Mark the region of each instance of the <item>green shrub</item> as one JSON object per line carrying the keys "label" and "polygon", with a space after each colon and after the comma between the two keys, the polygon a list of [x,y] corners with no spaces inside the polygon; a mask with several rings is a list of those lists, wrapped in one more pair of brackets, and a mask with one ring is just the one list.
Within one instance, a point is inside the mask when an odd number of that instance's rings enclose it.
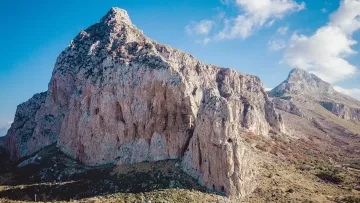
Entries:
{"label": "green shrub", "polygon": [[360,203],[360,197],[348,196],[349,197],[345,197],[342,201],[344,201],[346,203]]}
{"label": "green shrub", "polygon": [[317,173],[316,176],[325,181],[335,184],[339,184],[343,182],[344,182],[344,177],[343,177],[336,171],[321,171]]}

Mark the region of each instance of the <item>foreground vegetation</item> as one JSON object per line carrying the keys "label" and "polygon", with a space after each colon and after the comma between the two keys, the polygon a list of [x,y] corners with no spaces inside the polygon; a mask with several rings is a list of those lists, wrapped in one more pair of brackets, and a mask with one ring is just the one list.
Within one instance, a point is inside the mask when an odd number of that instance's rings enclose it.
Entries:
{"label": "foreground vegetation", "polygon": [[[239,202],[235,200],[231,200],[219,194],[212,193],[181,171],[178,160],[172,160],[123,166],[110,165],[92,168],[85,166],[66,156],[54,146],[50,146],[38,153],[37,158],[24,167],[16,167],[21,161],[14,163],[1,159],[1,163],[7,163],[0,168],[0,202],[58,202],[133,202],[150,203],[159,202],[163,203],[172,202]],[[253,194],[246,198],[244,202],[333,202],[358,203],[360,198],[360,172],[356,167],[356,162],[352,162],[346,166],[337,166],[325,161],[317,159],[309,159],[301,162],[291,163],[285,161],[263,160],[264,164],[260,166],[259,183],[258,187]],[[258,152],[271,154],[271,152],[264,152],[258,149]]]}

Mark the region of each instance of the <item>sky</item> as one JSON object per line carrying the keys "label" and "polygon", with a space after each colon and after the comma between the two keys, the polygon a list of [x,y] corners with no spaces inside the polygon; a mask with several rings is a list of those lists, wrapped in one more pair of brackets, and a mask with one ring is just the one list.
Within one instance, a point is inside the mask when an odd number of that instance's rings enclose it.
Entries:
{"label": "sky", "polygon": [[86,0],[31,0],[1,0],[0,5],[0,99],[0,128],[8,128],[13,120],[17,105],[28,100],[36,93],[46,91],[57,56],[67,47],[72,39],[82,30],[97,22],[112,7],[119,7],[127,10],[132,22],[149,37],[160,42],[180,49],[191,54],[204,62],[234,69],[241,72],[259,76],[267,88],[273,88],[285,80],[291,68],[301,68],[317,75],[334,86],[336,90],[360,100],[360,78],[359,74],[360,58],[358,54],[360,47],[357,42],[360,41],[360,0],[183,0],[179,1],[159,0],[108,0],[104,1]]}

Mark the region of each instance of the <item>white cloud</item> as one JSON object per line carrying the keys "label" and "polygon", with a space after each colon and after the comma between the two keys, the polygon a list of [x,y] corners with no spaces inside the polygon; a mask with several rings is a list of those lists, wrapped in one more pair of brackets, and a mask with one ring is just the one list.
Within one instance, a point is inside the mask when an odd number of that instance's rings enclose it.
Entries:
{"label": "white cloud", "polygon": [[0,128],[5,129],[6,129],[6,130],[10,128],[12,123],[14,122],[12,121],[4,122],[4,121],[0,123]]}
{"label": "white cloud", "polygon": [[226,5],[230,4],[231,0],[220,0],[221,4]]}
{"label": "white cloud", "polygon": [[285,48],[286,46],[286,42],[283,40],[270,40],[268,44],[268,46],[269,50],[273,51],[277,51]]}
{"label": "white cloud", "polygon": [[205,45],[209,43],[210,42],[210,38],[206,38],[203,40],[203,44],[205,44]]}
{"label": "white cloud", "polygon": [[311,36],[300,35],[296,33],[290,39],[288,48],[285,52],[284,59],[290,66],[297,68],[301,68],[315,74],[324,80],[331,83],[343,80],[354,75],[357,71],[356,67],[350,64],[345,58],[356,53],[351,47],[351,46],[356,44],[357,42],[352,39],[352,34],[360,28],[360,22],[358,18],[360,14],[360,0],[345,0],[341,2],[339,9],[330,16],[330,21],[327,25],[320,28]]}
{"label": "white cloud", "polygon": [[360,89],[358,88],[346,89],[338,86],[334,86],[334,88],[336,91],[344,94],[347,95],[354,97],[360,98]]}
{"label": "white cloud", "polygon": [[322,8],[321,11],[323,13],[327,13],[327,9],[326,8]]}
{"label": "white cloud", "polygon": [[266,88],[265,86],[265,91],[270,91],[274,88]]}
{"label": "white cloud", "polygon": [[209,20],[203,20],[199,22],[192,22],[188,25],[185,28],[186,32],[191,35],[195,34],[196,35],[208,35],[211,31],[215,23],[213,21]]}
{"label": "white cloud", "polygon": [[260,29],[266,25],[271,26],[275,21],[283,18],[285,14],[299,11],[305,8],[305,3],[303,2],[299,4],[293,0],[236,0],[236,5],[244,12],[233,19],[226,19],[224,28],[217,36],[218,39],[227,39],[242,38],[244,39],[250,36],[256,31]]}
{"label": "white cloud", "polygon": [[280,27],[277,29],[277,33],[279,33],[281,35],[286,35],[288,31],[289,27],[287,26],[283,26],[285,27]]}
{"label": "white cloud", "polygon": [[332,26],[337,26],[341,28],[344,32],[345,34],[350,35],[351,35],[356,31],[360,29],[360,22],[359,18],[360,12],[360,1],[358,0],[344,0],[343,2],[342,0],[339,9],[330,16],[331,21],[330,21],[329,25]]}
{"label": "white cloud", "polygon": [[211,41],[211,39],[207,37],[202,40],[196,40],[196,43],[206,45]]}

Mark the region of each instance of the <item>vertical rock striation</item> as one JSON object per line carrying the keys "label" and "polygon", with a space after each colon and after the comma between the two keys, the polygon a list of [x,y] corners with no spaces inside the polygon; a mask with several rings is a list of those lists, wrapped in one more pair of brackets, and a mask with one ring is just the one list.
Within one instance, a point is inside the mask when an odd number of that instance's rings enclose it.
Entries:
{"label": "vertical rock striation", "polygon": [[[12,157],[23,157],[45,146],[57,141],[57,146],[65,153],[88,165],[98,165],[110,163],[128,164],[169,159],[182,159],[182,169],[211,189],[221,191],[230,196],[244,196],[253,190],[256,185],[254,181],[255,161],[250,149],[244,141],[242,135],[249,132],[266,136],[271,128],[281,131],[285,131],[281,117],[275,112],[273,104],[269,99],[259,78],[234,71],[203,63],[186,53],[147,38],[131,21],[126,11],[118,8],[112,8],[98,23],[79,33],[66,50],[61,53],[57,60],[49,86],[48,92],[35,101],[36,106],[27,117],[30,127],[22,127],[22,122],[15,121],[7,137],[10,144],[8,148]],[[26,139],[24,145],[18,146],[21,139]],[[17,117],[23,117],[21,113],[17,113]]]}

